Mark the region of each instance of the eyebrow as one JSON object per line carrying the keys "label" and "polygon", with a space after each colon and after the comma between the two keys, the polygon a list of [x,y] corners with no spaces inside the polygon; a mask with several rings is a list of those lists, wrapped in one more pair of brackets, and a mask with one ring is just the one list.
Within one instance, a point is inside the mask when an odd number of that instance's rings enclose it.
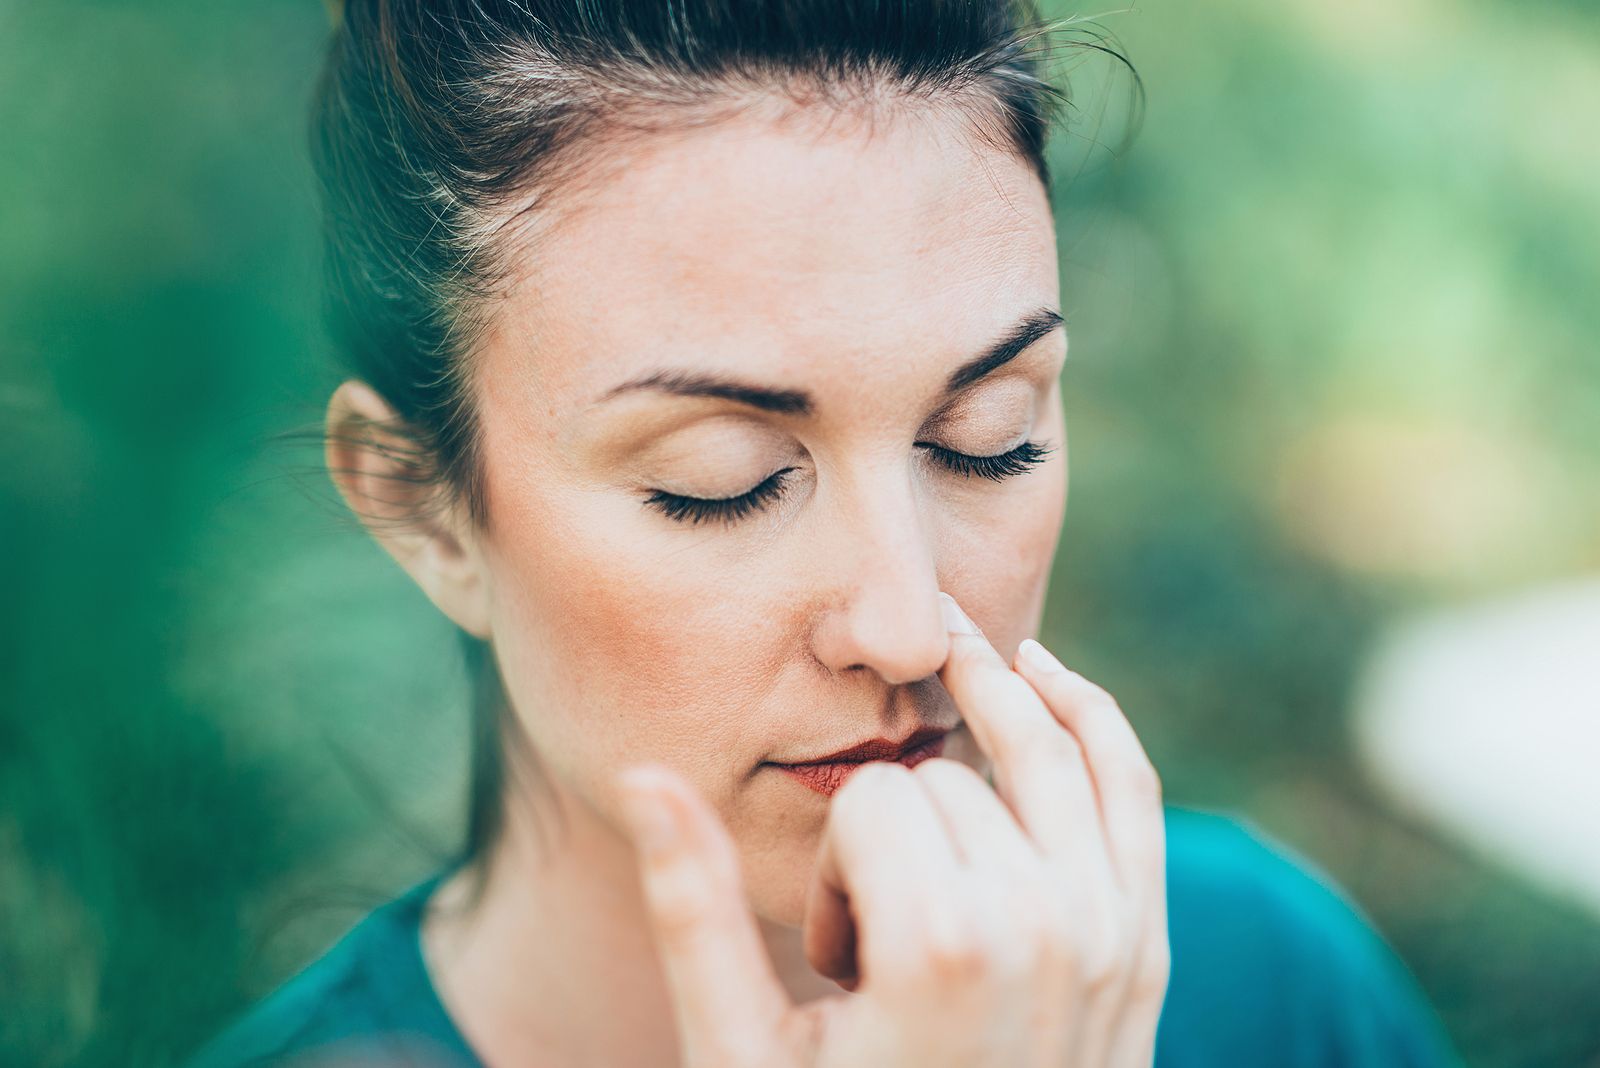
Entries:
{"label": "eyebrow", "polygon": [[[597,403],[627,392],[645,390],[684,396],[724,399],[770,412],[808,416],[816,409],[812,395],[803,390],[779,389],[745,382],[718,374],[675,370],[653,372],[613,387],[600,397]],[[960,366],[948,376],[943,395],[949,397],[1008,363],[1065,321],[1054,309],[1040,308],[1027,315],[985,351]]]}

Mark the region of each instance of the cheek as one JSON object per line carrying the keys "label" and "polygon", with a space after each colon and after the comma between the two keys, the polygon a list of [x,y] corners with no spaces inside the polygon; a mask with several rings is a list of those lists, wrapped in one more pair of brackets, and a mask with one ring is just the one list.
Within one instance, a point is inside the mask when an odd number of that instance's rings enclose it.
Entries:
{"label": "cheek", "polygon": [[1045,465],[1022,477],[1001,506],[989,506],[952,524],[945,565],[941,570],[941,584],[961,600],[1003,654],[1037,630],[1062,527],[1067,487],[1065,440]]}
{"label": "cheek", "polygon": [[1041,606],[1047,588],[1063,525],[1067,492],[1068,466],[1065,438],[1047,467],[1039,472],[1040,482],[1036,496],[1018,518],[1019,560],[1018,582],[1030,590]]}
{"label": "cheek", "polygon": [[610,772],[637,759],[661,760],[688,776],[715,803],[724,803],[733,786],[730,763],[760,760],[762,687],[778,675],[783,653],[796,638],[780,631],[783,617],[775,608],[785,592],[737,582],[707,554],[684,551],[683,540],[641,532],[637,521],[623,524],[603,508],[586,511],[582,497],[554,500],[518,486],[501,495],[509,533],[497,537],[495,625],[508,692],[544,767],[593,796],[608,790]]}

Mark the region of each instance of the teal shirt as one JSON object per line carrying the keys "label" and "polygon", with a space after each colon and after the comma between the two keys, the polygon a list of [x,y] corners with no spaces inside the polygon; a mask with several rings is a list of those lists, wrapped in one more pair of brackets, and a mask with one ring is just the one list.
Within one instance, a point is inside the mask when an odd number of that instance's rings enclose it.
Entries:
{"label": "teal shirt", "polygon": [[[1157,1034],[1156,1068],[1360,1068],[1457,1066],[1458,1061],[1411,975],[1365,917],[1324,874],[1237,820],[1218,815],[1168,808],[1166,818],[1168,909],[1172,970]],[[483,1068],[441,1004],[424,965],[418,933],[422,907],[443,875],[441,871],[371,912],[328,951],[242,1016],[191,1060],[189,1068],[243,1068],[255,1065],[358,1063],[443,1068]]]}

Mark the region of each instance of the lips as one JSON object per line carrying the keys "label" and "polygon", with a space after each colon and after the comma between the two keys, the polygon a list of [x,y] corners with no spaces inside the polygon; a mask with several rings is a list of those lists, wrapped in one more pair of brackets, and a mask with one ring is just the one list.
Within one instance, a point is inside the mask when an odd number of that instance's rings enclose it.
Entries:
{"label": "lips", "polygon": [[948,730],[926,727],[914,733],[902,742],[898,743],[885,739],[873,739],[818,759],[796,763],[774,763],[774,766],[816,792],[829,796],[839,789],[851,774],[866,763],[874,761],[893,761],[909,768],[942,753]]}

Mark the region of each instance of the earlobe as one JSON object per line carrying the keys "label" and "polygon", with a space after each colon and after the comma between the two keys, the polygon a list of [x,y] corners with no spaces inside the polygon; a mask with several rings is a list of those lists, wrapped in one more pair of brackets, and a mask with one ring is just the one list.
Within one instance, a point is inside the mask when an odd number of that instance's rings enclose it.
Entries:
{"label": "earlobe", "polygon": [[441,611],[461,628],[482,639],[490,639],[490,583],[477,532],[437,478],[430,458],[391,406],[366,383],[351,378],[335,389],[327,408],[325,435],[325,463],[340,495],[373,537],[402,567]]}

